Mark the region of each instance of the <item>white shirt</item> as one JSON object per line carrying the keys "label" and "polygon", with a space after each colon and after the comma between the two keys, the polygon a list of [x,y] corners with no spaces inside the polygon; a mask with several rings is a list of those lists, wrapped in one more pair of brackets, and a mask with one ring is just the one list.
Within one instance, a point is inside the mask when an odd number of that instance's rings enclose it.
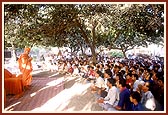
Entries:
{"label": "white shirt", "polygon": [[133,85],[133,91],[137,91],[138,85],[141,84],[143,85],[145,82],[141,80],[136,80]]}
{"label": "white shirt", "polygon": [[119,94],[117,93],[119,93],[117,88],[115,87],[117,86],[112,86],[109,90],[107,95],[104,99],[105,101],[104,102],[105,104],[108,103],[111,105],[115,105],[114,104],[118,99]]}
{"label": "white shirt", "polygon": [[102,77],[98,77],[96,80],[95,86],[99,88],[101,88],[105,87],[105,82],[103,78]]}
{"label": "white shirt", "polygon": [[78,68],[74,68],[73,74],[76,75],[80,74],[79,73],[79,69]]}
{"label": "white shirt", "polygon": [[148,91],[142,94],[142,96],[141,103],[146,105],[145,106],[145,107],[152,110],[152,111],[155,110],[156,106],[154,97],[152,93],[150,92],[152,91]]}
{"label": "white shirt", "polygon": [[107,85],[108,79],[107,81],[108,78],[103,79],[105,80],[105,86],[106,90],[104,90],[108,92],[109,88]]}

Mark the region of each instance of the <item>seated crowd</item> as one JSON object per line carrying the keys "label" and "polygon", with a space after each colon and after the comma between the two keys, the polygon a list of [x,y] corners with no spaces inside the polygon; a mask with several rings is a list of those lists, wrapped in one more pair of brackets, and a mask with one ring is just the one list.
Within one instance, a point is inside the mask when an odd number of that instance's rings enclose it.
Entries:
{"label": "seated crowd", "polygon": [[120,111],[118,110],[127,111],[164,111],[164,66],[163,62],[153,60],[145,59],[141,60],[131,59],[124,59],[120,60],[119,58],[109,58],[105,60],[101,60],[97,63],[90,63],[89,59],[85,59],[81,58],[81,59],[76,58],[73,60],[59,61],[60,65],[58,71],[65,73],[71,74],[73,76],[80,76],[87,80],[87,82],[91,82],[92,84],[90,88],[92,92],[95,96],[99,105],[106,111]]}
{"label": "seated crowd", "polygon": [[81,77],[91,84],[90,88],[97,101],[97,105],[98,104],[106,111],[164,111],[164,66],[163,62],[154,60],[146,59],[136,60],[138,59],[130,59],[110,58],[105,58],[99,59],[98,63],[94,63],[89,60],[91,59],[86,59],[82,58],[66,59],[62,59],[51,61],[51,71],[56,71],[62,74],[67,74],[74,77],[78,76]]}

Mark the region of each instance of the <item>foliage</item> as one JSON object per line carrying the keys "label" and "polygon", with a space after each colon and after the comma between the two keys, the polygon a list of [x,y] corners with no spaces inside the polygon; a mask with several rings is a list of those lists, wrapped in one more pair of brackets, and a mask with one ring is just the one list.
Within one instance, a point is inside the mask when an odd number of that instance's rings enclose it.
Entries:
{"label": "foliage", "polygon": [[124,57],[123,53],[122,52],[112,51],[114,52],[110,52],[110,56],[115,57]]}
{"label": "foliage", "polygon": [[74,51],[83,50],[88,47],[90,47],[93,55],[96,55],[95,50],[97,46],[103,45],[109,47],[113,49],[120,49],[123,53],[130,49],[132,49],[136,46],[146,46],[150,43],[163,43],[164,31],[164,4],[4,4],[4,16],[5,28],[4,30],[5,48],[8,42],[9,43],[13,44],[17,47],[32,46],[36,45],[51,46],[66,46],[70,47]]}
{"label": "foliage", "polygon": [[[164,6],[161,4],[154,5],[144,4],[134,4],[126,6],[123,5],[124,8],[120,7],[120,11],[118,17],[119,17],[116,22],[115,24],[114,21],[111,25],[110,30],[105,37],[109,38],[105,40],[105,44],[107,47],[108,45],[110,49],[117,49],[121,50],[124,54],[126,57],[125,52],[127,51],[134,48],[136,46],[142,46],[146,47],[149,44],[153,44],[151,43],[157,44],[161,44],[163,43],[164,31],[164,15],[163,17],[164,11]],[[154,27],[154,23],[156,24],[157,22],[153,22],[153,20],[158,21],[161,23],[157,24],[157,27]],[[152,12],[156,12],[151,15],[149,15],[149,11]],[[154,15],[158,14],[157,19]],[[152,7],[155,7],[155,9],[152,9]]]}

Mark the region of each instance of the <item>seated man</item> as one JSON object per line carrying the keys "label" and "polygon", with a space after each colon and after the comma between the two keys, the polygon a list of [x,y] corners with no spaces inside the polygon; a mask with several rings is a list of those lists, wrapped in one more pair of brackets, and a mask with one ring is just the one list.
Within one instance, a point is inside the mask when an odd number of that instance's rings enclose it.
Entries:
{"label": "seated man", "polygon": [[79,70],[78,65],[75,64],[73,67],[73,71],[72,76],[77,77],[75,76],[79,76]]}
{"label": "seated man", "polygon": [[141,101],[141,94],[139,92],[135,91],[133,91],[130,95],[130,100],[133,104],[132,105],[132,110],[135,111],[145,111],[145,108],[140,101]]}
{"label": "seated man", "polygon": [[119,82],[119,86],[118,86],[120,90],[119,97],[119,101],[117,106],[113,106],[113,107],[108,109],[108,111],[131,111],[132,109],[132,105],[130,99],[130,92],[128,88],[126,88],[126,80],[124,79],[120,79]]}
{"label": "seated man", "polygon": [[102,79],[102,74],[104,74],[100,71],[99,70],[95,71],[96,82],[91,85],[91,91],[96,94],[97,97],[98,95],[98,98],[101,94],[101,90],[105,88],[105,82],[103,78]]}
{"label": "seated man", "polygon": [[94,68],[95,67],[91,66],[90,67],[87,80],[89,81],[93,81],[94,82],[96,78],[95,75]]}
{"label": "seated man", "polygon": [[142,87],[142,92],[143,90],[142,96],[141,103],[145,106],[147,110],[152,111],[153,111],[157,108],[156,107],[155,99],[151,91],[151,86],[150,82],[145,82],[145,83]]}
{"label": "seated man", "polygon": [[116,82],[115,79],[111,78],[108,78],[107,80],[107,84],[109,88],[109,90],[107,96],[104,98],[100,97],[97,101],[99,104],[103,109],[103,110],[107,111],[108,109],[113,107],[114,106],[118,104],[119,97],[119,93],[117,87],[115,86]]}

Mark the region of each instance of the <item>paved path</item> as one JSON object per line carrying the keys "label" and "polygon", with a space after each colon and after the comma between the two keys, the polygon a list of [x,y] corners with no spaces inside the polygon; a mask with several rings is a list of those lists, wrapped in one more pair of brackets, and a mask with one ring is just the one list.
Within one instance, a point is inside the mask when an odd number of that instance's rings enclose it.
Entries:
{"label": "paved path", "polygon": [[79,77],[72,77],[65,75],[59,75],[56,73],[52,72],[42,72],[33,75],[33,79],[32,84],[30,89],[25,91],[24,95],[21,98],[17,99],[13,98],[13,96],[7,96],[7,102],[5,106],[5,112],[33,112],[81,112],[85,112],[102,111],[100,107],[98,105],[95,100],[95,98],[89,89],[90,85],[90,83],[86,83]]}

